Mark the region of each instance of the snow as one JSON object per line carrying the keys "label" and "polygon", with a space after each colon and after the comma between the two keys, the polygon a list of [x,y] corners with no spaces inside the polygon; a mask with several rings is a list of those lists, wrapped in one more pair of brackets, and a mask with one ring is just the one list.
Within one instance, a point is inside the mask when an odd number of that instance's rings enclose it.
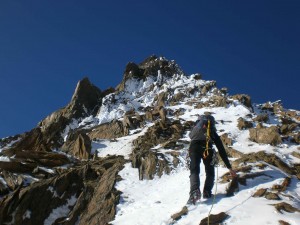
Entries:
{"label": "snow", "polygon": [[[121,201],[117,208],[117,214],[115,219],[111,224],[118,225],[126,224],[139,225],[150,225],[159,224],[164,225],[171,224],[170,216],[179,211],[185,204],[188,198],[189,188],[189,171],[182,167],[173,172],[171,175],[164,175],[160,178],[157,177],[152,180],[138,180],[138,170],[132,168],[129,162],[119,174],[124,179],[116,184],[116,188],[122,192]],[[275,211],[274,207],[270,205],[279,201],[271,201],[264,198],[253,198],[251,197],[258,188],[269,188],[274,184],[278,184],[282,182],[282,174],[269,168],[265,170],[266,174],[274,178],[266,177],[256,178],[255,180],[247,182],[247,186],[240,186],[240,191],[233,197],[225,197],[226,184],[218,184],[217,189],[215,203],[212,210],[212,214],[216,214],[220,212],[225,212],[230,215],[224,224],[239,224],[252,225],[255,220],[255,224],[278,224],[278,220],[283,219],[291,224],[299,224],[300,220],[299,213],[283,213],[283,215]],[[188,225],[199,224],[201,220],[207,216],[210,210],[212,203],[211,199],[206,201],[202,199],[198,206],[192,206],[187,215],[174,224]],[[298,203],[285,199],[286,202],[290,202],[294,206],[299,203],[300,183],[294,180],[292,186],[297,186],[294,191],[291,187],[287,193],[299,200]],[[218,167],[219,176],[227,172],[226,168]],[[201,184],[203,185],[205,179],[205,175],[202,171],[200,175]],[[203,163],[200,170],[204,171]]]}
{"label": "snow", "polygon": [[26,211],[23,216],[23,220],[28,219],[30,219],[31,215],[31,211],[30,210],[26,210]]}
{"label": "snow", "polygon": [[[9,162],[10,161],[9,157],[4,156],[0,156],[0,161],[4,161]],[[0,152],[1,152],[1,151],[0,150]]]}
{"label": "snow", "polygon": [[146,131],[148,127],[147,126],[142,130],[138,129],[131,135],[119,138],[113,141],[108,139],[99,139],[96,141],[92,141],[92,148],[91,152],[92,154],[97,153],[98,158],[99,157],[104,157],[110,155],[120,155],[125,157],[125,159],[129,159],[129,155],[131,154],[132,148],[132,141],[136,139],[138,136],[143,135]]}
{"label": "snow", "polygon": [[67,216],[70,211],[70,207],[74,205],[76,203],[77,199],[75,195],[74,195],[69,199],[67,200],[66,204],[57,208],[52,210],[52,211],[48,217],[44,222],[44,225],[50,225],[54,223],[57,218],[63,217]]}
{"label": "snow", "polygon": [[68,125],[67,125],[65,129],[62,133],[62,137],[64,140],[65,142],[67,139],[68,133],[72,130],[78,127],[78,121],[74,119],[72,119],[72,122]]}
{"label": "snow", "polygon": [[59,197],[59,196],[56,191],[57,190],[53,190],[55,189],[51,186],[50,185],[47,189],[47,191],[51,191],[49,192],[53,193],[53,197],[57,197],[55,198]]}

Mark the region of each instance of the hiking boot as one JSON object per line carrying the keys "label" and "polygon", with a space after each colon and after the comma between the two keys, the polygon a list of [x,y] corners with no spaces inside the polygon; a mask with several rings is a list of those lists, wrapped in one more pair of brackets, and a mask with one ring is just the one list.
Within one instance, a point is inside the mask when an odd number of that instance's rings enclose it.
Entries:
{"label": "hiking boot", "polygon": [[211,192],[205,190],[204,192],[203,190],[203,198],[206,199],[213,197],[212,196]]}
{"label": "hiking boot", "polygon": [[197,201],[201,198],[201,193],[199,189],[198,189],[196,190],[195,190],[191,193],[188,201],[187,204],[193,204],[195,205]]}

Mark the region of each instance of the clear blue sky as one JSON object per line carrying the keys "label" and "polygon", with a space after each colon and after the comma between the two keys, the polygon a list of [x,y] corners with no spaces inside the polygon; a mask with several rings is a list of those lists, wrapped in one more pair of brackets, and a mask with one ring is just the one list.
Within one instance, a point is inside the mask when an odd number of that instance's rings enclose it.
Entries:
{"label": "clear blue sky", "polygon": [[176,0],[153,0],[149,1],[133,0],[105,1],[93,0],[65,0],[61,1],[45,0],[41,1],[35,0],[0,0],[0,138],[31,130],[41,120],[54,111],[66,105],[70,100],[77,82],[85,76],[89,77],[91,82],[103,90],[110,86],[115,87],[122,79],[125,66],[129,61],[140,62],[145,58],[153,54],[175,60],[187,74],[201,72],[204,79],[217,81],[218,87],[227,87],[230,94],[244,93],[250,95],[254,104],[281,99],[285,108],[300,109],[299,92],[300,76],[300,0],[256,0],[252,1]]}

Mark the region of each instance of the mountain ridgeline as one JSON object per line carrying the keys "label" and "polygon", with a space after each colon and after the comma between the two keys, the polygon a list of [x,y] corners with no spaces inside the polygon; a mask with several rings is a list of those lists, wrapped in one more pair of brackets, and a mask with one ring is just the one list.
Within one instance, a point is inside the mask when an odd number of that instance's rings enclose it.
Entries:
{"label": "mountain ridgeline", "polygon": [[[177,63],[163,57],[151,56],[139,64],[131,62],[126,65],[122,81],[117,87],[100,90],[86,78],[79,81],[69,104],[49,115],[28,132],[0,139],[0,224],[30,225],[43,224],[62,224],[67,225],[80,224],[107,224],[114,220],[122,193],[114,186],[122,179],[119,174],[127,162],[138,171],[139,180],[152,179],[172,172],[181,166],[185,166],[185,157],[189,142],[187,136],[197,115],[192,112],[217,111],[241,107],[245,113],[233,118],[217,119],[218,131],[235,168],[246,173],[243,169],[249,164],[257,162],[264,162],[277,168],[295,179],[300,179],[300,163],[286,163],[284,155],[261,151],[245,153],[235,148],[234,143],[239,143],[239,137],[222,127],[225,124],[234,124],[237,133],[243,132],[251,143],[268,146],[275,149],[279,146],[292,146],[293,151],[287,153],[300,161],[300,111],[284,109],[280,101],[256,105],[252,104],[250,96],[244,94],[230,95],[226,88],[218,88],[215,81],[203,80],[201,74],[186,75]],[[103,139],[112,145],[124,137],[132,138],[129,152],[124,153],[121,148],[107,154],[101,153]]]}

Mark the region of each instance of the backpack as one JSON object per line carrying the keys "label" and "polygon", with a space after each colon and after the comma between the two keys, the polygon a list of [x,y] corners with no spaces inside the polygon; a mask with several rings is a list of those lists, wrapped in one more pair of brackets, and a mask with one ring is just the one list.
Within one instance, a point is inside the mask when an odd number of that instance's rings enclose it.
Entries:
{"label": "backpack", "polygon": [[209,115],[201,115],[196,122],[195,125],[191,131],[189,135],[189,136],[192,141],[195,140],[206,141],[207,137],[208,121],[210,121],[210,129],[209,131],[210,137],[214,137],[213,136],[215,129],[215,121],[213,116]]}

